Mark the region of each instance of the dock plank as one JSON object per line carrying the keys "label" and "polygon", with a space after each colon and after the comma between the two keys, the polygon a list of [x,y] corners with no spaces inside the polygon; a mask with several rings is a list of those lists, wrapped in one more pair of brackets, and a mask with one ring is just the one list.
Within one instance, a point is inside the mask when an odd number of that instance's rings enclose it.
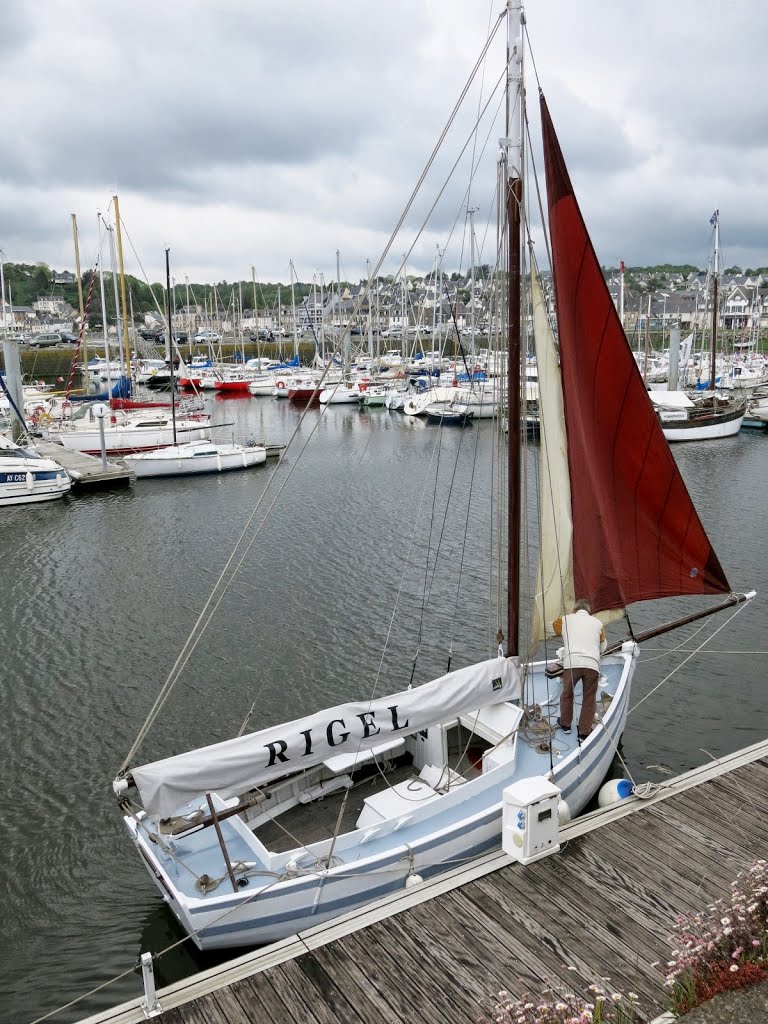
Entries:
{"label": "dock plank", "polygon": [[[638,979],[638,954],[627,944],[610,933],[601,922],[605,919],[602,907],[585,905],[583,910],[573,905],[568,897],[545,890],[545,882],[541,880],[533,910],[538,906],[548,906],[549,912],[540,938],[557,956],[560,962],[556,977],[561,988],[578,988],[584,996],[588,995],[588,986],[593,983],[601,984],[601,978],[614,977],[621,966],[625,965],[625,973],[631,976],[638,991],[648,995],[654,989]],[[591,971],[577,983],[568,970],[577,954],[591,966]],[[493,886],[503,892],[506,879],[504,870],[492,878]],[[529,886],[538,884],[529,882]]]}
{"label": "dock plank", "polygon": [[501,989],[516,995],[577,992],[589,997],[589,984],[602,982],[607,989],[638,992],[648,1019],[665,1010],[664,968],[671,955],[671,935],[677,915],[696,912],[729,893],[735,874],[764,853],[768,802],[768,742],[688,774],[691,782],[663,784],[644,801],[630,801],[563,828],[561,853],[522,867],[499,855],[455,871],[449,883],[427,882],[409,894],[403,892],[345,924],[312,930],[276,954],[254,952],[249,975],[229,984],[206,980],[207,993],[162,1013],[162,1024],[246,1024],[278,1020],[296,1024],[422,1024],[475,1024],[482,1010],[489,1010]]}

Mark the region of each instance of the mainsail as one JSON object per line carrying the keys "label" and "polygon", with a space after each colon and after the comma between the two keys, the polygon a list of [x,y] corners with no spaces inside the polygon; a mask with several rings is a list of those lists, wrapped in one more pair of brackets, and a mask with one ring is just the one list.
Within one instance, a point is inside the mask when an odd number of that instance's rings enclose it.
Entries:
{"label": "mainsail", "polygon": [[575,597],[589,599],[596,611],[620,608],[634,602],[680,595],[729,593],[730,586],[696,512],[659,423],[619,319],[578,206],[543,94],[541,112],[560,357],[570,480],[579,480],[579,487],[571,489]]}
{"label": "mainsail", "polygon": [[212,791],[227,799],[280,777],[307,769],[339,754],[355,753],[425,729],[437,722],[496,703],[521,697],[521,678],[518,659],[499,657],[454,671],[428,683],[394,695],[337,706],[314,715],[181,754],[133,769],[131,774],[141,796],[143,806],[148,812],[167,816],[192,799]]}

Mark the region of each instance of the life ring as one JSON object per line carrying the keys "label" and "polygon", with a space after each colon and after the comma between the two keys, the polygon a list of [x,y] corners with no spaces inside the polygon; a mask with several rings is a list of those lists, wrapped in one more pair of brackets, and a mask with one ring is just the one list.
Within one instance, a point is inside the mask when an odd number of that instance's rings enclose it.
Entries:
{"label": "life ring", "polygon": [[39,416],[36,420],[37,424],[47,426],[52,422],[52,418],[50,414],[44,411]]}
{"label": "life ring", "polygon": [[396,374],[396,379],[404,379],[404,375],[403,371],[398,371]]}
{"label": "life ring", "polygon": [[285,387],[285,382],[283,381],[278,381],[275,386],[279,389],[284,389]]}

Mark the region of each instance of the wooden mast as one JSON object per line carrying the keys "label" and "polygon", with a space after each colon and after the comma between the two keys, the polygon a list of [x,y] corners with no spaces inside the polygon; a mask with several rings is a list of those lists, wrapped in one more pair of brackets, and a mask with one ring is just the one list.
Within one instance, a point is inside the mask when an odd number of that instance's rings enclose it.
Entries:
{"label": "wooden mast", "polygon": [[128,314],[126,296],[124,264],[121,233],[121,226],[118,196],[114,195],[113,199],[115,210],[116,239],[120,282],[121,303],[126,377],[131,380],[130,344],[128,326]]}
{"label": "wooden mast", "polygon": [[714,224],[714,243],[712,276],[713,280],[712,297],[713,306],[712,313],[711,354],[710,378],[709,385],[711,390],[715,391],[718,318],[719,276],[719,211],[715,211],[712,220]]}
{"label": "wooden mast", "polygon": [[507,0],[507,71],[506,148],[507,170],[506,203],[509,259],[508,294],[508,515],[507,594],[507,656],[519,655],[520,616],[519,611],[520,587],[520,527],[521,505],[520,485],[521,467],[520,438],[521,405],[520,392],[521,318],[521,213],[523,195],[522,163],[523,159],[522,114],[523,92],[522,31],[523,19],[520,0]]}
{"label": "wooden mast", "polygon": [[80,328],[79,335],[81,339],[82,364],[87,367],[88,359],[87,339],[86,326],[84,320],[85,316],[79,247],[79,238],[76,218],[76,214],[72,213],[71,217],[73,234],[76,270],[80,323]]}
{"label": "wooden mast", "polygon": [[166,284],[166,302],[167,324],[171,398],[173,445],[177,445],[175,388],[174,361],[174,342],[172,321],[173,317],[172,296],[170,273],[169,247],[165,248]]}

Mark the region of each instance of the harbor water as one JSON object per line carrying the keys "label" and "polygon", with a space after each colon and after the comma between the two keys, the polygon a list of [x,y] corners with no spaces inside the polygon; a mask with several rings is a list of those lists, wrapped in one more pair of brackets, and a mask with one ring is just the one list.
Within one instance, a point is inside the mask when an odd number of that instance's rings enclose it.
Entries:
{"label": "harbor water", "polygon": [[[2,744],[0,748],[0,864],[6,896],[0,931],[3,965],[0,1022],[27,1024],[85,995],[49,1019],[67,1023],[141,994],[141,981],[134,969],[141,952],[160,953],[181,937],[122,826],[111,783],[193,629],[199,639],[134,764],[231,737],[243,726],[269,725],[346,699],[404,687],[494,652],[496,590],[489,582],[488,539],[496,528],[487,498],[500,479],[491,422],[445,429],[386,410],[339,406],[303,412],[286,400],[245,399],[209,400],[223,440],[249,438],[283,445],[298,431],[285,463],[217,476],[136,481],[131,487],[78,492],[51,504],[3,509],[0,530]],[[768,433],[743,431],[733,439],[678,445],[674,455],[734,591],[758,590],[757,600],[651,641],[641,653],[618,771],[639,781],[659,781],[767,737],[765,601],[768,589],[763,508],[768,498]],[[159,987],[227,958],[203,957],[186,942],[160,958],[155,969]],[[701,608],[702,603],[675,600],[630,610],[635,631]],[[208,620],[205,603],[224,573],[213,613]],[[533,475],[535,444],[527,463]]]}

